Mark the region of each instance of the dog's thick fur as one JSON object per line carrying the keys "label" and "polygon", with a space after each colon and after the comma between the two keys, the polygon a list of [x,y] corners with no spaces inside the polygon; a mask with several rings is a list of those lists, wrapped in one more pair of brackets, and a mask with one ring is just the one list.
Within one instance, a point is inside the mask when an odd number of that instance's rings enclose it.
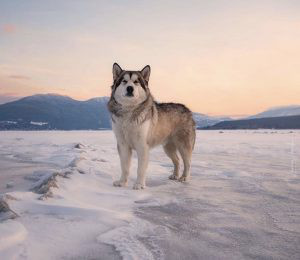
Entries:
{"label": "dog's thick fur", "polygon": [[[165,152],[171,159],[174,165],[174,172],[169,178],[173,180],[187,181],[190,176],[190,170],[191,156],[195,141],[195,123],[192,117],[191,111],[182,104],[168,103],[159,103],[155,102],[148,87],[148,83],[150,74],[150,66],[146,66],[142,71],[124,71],[116,62],[113,66],[113,82],[111,97],[108,103],[108,108],[111,113],[112,123],[112,127],[116,137],[118,150],[120,158],[122,173],[120,180],[114,182],[114,186],[126,186],[128,181],[129,172],[132,150],[136,150],[138,159],[137,180],[133,187],[135,189],[143,189],[145,186],[145,174],[148,162],[149,149],[157,145],[162,144]],[[183,160],[184,166],[183,174],[179,178],[179,159],[177,152],[178,150]]]}

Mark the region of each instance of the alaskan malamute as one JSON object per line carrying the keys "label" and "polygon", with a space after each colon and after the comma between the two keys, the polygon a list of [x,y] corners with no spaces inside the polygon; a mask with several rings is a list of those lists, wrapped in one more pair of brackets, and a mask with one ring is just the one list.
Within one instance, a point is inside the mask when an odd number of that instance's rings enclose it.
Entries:
{"label": "alaskan malamute", "polygon": [[[190,176],[190,169],[191,157],[195,141],[195,123],[190,110],[182,104],[168,103],[159,103],[155,102],[150,92],[148,85],[150,74],[150,65],[145,66],[141,71],[129,71],[123,70],[116,62],[113,66],[113,81],[111,97],[108,103],[108,108],[111,113],[112,123],[112,127],[116,137],[122,172],[120,180],[113,182],[114,186],[127,186],[132,150],[136,150],[138,159],[137,179],[133,187],[135,189],[141,189],[145,188],[145,174],[148,162],[149,149],[157,145],[162,144],[165,152],[171,159],[174,165],[174,169],[173,173],[169,178],[173,180],[187,181]],[[178,150],[183,160],[184,166],[183,174],[179,178],[179,158],[176,151]]]}

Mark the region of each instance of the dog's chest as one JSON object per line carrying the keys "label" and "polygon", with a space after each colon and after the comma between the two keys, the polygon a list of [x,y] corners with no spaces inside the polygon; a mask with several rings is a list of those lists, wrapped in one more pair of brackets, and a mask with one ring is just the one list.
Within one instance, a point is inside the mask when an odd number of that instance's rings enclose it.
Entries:
{"label": "dog's chest", "polygon": [[126,118],[114,118],[114,122],[112,123],[112,127],[118,141],[119,142],[125,143],[131,147],[132,148],[136,148],[141,145],[147,142],[148,132],[149,134],[150,121],[148,120],[142,123],[143,124],[138,124],[134,122],[132,122]]}

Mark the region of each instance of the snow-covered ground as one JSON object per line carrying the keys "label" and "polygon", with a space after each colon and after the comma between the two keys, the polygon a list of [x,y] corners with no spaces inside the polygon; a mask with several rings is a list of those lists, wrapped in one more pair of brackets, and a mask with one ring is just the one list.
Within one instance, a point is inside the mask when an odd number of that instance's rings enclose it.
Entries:
{"label": "snow-covered ground", "polygon": [[[300,131],[286,131],[262,130],[258,131],[198,131],[192,165],[192,179],[188,184],[167,180],[173,166],[160,147],[152,151],[148,170],[147,189],[138,191],[131,188],[136,175],[136,156],[133,162],[129,187],[123,188],[112,187],[112,182],[119,177],[120,171],[115,139],[111,131],[37,132],[0,132],[0,193],[11,209],[20,216],[14,219],[3,220],[0,212],[0,259],[184,259],[300,259]],[[51,184],[49,191],[46,184]]]}

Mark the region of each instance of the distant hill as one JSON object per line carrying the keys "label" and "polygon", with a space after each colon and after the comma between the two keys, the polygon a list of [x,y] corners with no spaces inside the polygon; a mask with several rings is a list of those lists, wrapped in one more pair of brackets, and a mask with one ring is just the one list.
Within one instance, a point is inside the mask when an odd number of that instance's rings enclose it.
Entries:
{"label": "distant hill", "polygon": [[237,120],[229,121],[225,121],[215,124],[215,125],[202,128],[203,129],[213,130],[216,129],[300,129],[300,115],[296,115],[298,116],[293,116],[273,117],[263,118],[249,119]]}
{"label": "distant hill", "polygon": [[214,125],[219,122],[224,121],[232,120],[232,118],[228,117],[218,117],[208,116],[204,114],[198,113],[193,113],[193,117],[195,121],[198,128]]}
{"label": "distant hill", "polygon": [[51,94],[40,94],[37,95],[26,97],[19,100],[0,105],[0,130],[43,130],[47,129],[52,130],[56,129],[63,130],[105,129],[110,129],[111,125],[110,118],[106,106],[109,97],[96,98],[85,101],[78,101],[66,96]]}
{"label": "distant hill", "polygon": [[288,106],[274,107],[269,109],[265,111],[249,117],[246,119],[259,118],[276,117],[289,116],[300,115],[300,105],[290,105],[292,106]]}
{"label": "distant hill", "polygon": [[[75,100],[67,96],[63,96],[55,94],[39,94],[30,96],[15,101],[0,105],[0,130],[88,130],[111,129],[111,122],[109,113],[106,105],[110,97],[102,97],[94,98],[84,101]],[[272,117],[278,115],[288,115],[298,113],[300,106],[288,106],[290,107],[273,108],[261,113],[242,120],[233,120],[228,117],[214,117],[199,113],[192,113],[196,122],[197,128],[208,129],[245,129],[268,128],[278,128],[282,129],[291,128],[299,128],[299,116],[293,117],[288,116]],[[259,118],[268,115],[268,118]]]}
{"label": "distant hill", "polygon": [[[110,97],[101,97],[90,99],[86,101],[81,101],[75,100],[67,96],[63,96],[55,94],[39,94],[37,95],[29,96],[15,101],[0,105],[0,130],[82,130],[89,129],[93,130],[102,129],[111,129],[111,125],[110,116],[106,106],[106,105]],[[203,127],[215,124],[224,120],[230,120],[230,118],[220,117],[213,117],[198,113],[193,113],[194,118],[198,127]]]}

